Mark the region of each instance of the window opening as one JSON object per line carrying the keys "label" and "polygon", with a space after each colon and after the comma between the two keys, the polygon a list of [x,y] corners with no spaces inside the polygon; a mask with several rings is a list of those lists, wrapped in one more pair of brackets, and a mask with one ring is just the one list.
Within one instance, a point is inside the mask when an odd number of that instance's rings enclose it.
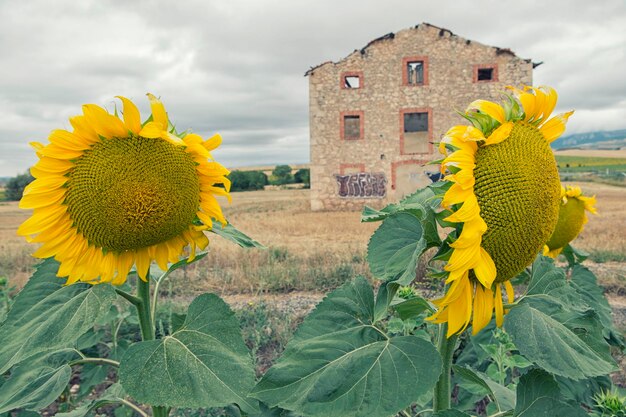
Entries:
{"label": "window opening", "polygon": [[410,85],[418,85],[424,83],[424,61],[410,61],[407,64],[406,72],[407,70],[407,83]]}
{"label": "window opening", "polygon": [[493,80],[493,76],[494,70],[493,68],[479,68],[477,71],[477,80],[480,81],[488,81]]}
{"label": "window opening", "polygon": [[361,84],[361,81],[359,76],[345,76],[344,79],[344,88],[349,89],[356,89],[360,88]]}
{"label": "window opening", "polygon": [[360,139],[360,134],[361,128],[360,130],[361,121],[359,115],[345,115],[344,118],[344,139]]}

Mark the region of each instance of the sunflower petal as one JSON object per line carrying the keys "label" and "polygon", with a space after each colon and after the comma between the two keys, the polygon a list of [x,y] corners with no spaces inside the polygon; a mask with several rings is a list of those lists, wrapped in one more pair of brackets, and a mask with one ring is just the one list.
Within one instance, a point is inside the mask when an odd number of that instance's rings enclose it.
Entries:
{"label": "sunflower petal", "polygon": [[163,104],[157,97],[150,93],[147,93],[150,102],[153,120],[155,122],[161,125],[162,130],[168,130],[168,119],[167,114],[165,108]]}
{"label": "sunflower petal", "polygon": [[121,96],[115,96],[122,101],[123,105],[123,117],[126,128],[134,134],[138,134],[141,130],[141,124],[140,113],[138,109],[133,102],[125,97]]}
{"label": "sunflower petal", "polygon": [[488,115],[500,123],[504,123],[506,120],[505,112],[502,106],[493,102],[485,100],[476,100],[470,104],[466,110],[466,114],[471,110],[477,110]]}
{"label": "sunflower petal", "polygon": [[539,128],[540,132],[544,135],[545,139],[550,143],[562,135],[565,130],[566,125],[568,118],[575,112],[571,111],[556,116],[549,120],[545,123]]}

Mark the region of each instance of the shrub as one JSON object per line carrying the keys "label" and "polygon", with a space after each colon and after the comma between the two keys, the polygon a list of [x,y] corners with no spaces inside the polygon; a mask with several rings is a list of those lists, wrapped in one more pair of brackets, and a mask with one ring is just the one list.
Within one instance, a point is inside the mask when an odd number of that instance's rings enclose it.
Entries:
{"label": "shrub", "polygon": [[302,183],[304,184],[306,188],[310,187],[310,169],[306,168],[302,168],[297,171],[294,175],[294,182],[297,183]]}
{"label": "shrub", "polygon": [[6,200],[11,201],[17,201],[21,200],[25,187],[33,181],[34,177],[28,172],[18,175],[10,179],[9,179],[6,185],[5,196]]}
{"label": "shrub", "polygon": [[268,184],[268,178],[262,171],[239,171],[235,170],[229,174],[229,178],[232,182],[231,187],[231,191],[237,191],[260,190],[264,188],[264,186]]}
{"label": "shrub", "polygon": [[282,185],[287,184],[293,182],[292,169],[289,165],[277,165],[272,172],[273,182],[274,185]]}

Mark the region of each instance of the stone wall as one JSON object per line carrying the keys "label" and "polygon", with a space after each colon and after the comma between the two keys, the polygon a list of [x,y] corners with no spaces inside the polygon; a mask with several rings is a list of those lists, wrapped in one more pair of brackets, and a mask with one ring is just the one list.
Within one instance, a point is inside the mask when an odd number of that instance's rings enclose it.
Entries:
{"label": "stone wall", "polygon": [[[506,85],[531,85],[533,62],[518,57],[509,50],[488,46],[456,36],[449,31],[427,24],[421,24],[415,27],[381,37],[337,63],[328,62],[308,71],[310,99],[311,191],[311,206],[313,210],[361,209],[364,203],[379,208],[431,182],[425,173],[437,171],[438,167],[425,164],[439,157],[431,142],[438,141],[451,126],[465,122],[454,110],[464,110],[470,102],[479,98],[499,101]],[[405,113],[423,113],[419,117],[428,118],[428,129],[421,132],[404,132]],[[407,62],[423,62],[423,84],[407,85]],[[492,81],[477,81],[478,71],[482,68],[491,68]],[[345,88],[345,76],[359,78],[359,88]],[[357,175],[360,171],[369,175]]]}

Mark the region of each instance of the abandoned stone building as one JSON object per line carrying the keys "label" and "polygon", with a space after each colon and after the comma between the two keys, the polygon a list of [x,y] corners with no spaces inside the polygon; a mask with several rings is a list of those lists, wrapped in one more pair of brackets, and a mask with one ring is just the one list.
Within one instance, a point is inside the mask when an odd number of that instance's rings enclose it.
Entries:
{"label": "abandoned stone building", "polygon": [[305,72],[309,79],[311,174],[311,205],[313,210],[360,209],[365,204],[377,207],[392,202],[432,182],[428,175],[439,169],[426,163],[438,158],[437,149],[433,145],[451,126],[465,122],[454,110],[464,110],[471,101],[478,98],[500,100],[506,85],[531,85],[533,64],[530,60],[517,57],[511,50],[484,45],[455,35],[450,31],[423,22],[414,27],[380,37],[338,62],[325,62]]}

